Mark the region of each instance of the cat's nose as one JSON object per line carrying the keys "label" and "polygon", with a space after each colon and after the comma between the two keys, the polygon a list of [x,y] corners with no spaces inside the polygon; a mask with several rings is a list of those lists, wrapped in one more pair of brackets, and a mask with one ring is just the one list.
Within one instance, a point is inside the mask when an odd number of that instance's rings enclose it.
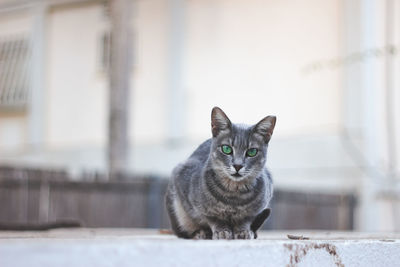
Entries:
{"label": "cat's nose", "polygon": [[232,166],[235,168],[236,172],[240,172],[239,171],[242,167],[243,169],[243,165],[236,165],[236,164]]}

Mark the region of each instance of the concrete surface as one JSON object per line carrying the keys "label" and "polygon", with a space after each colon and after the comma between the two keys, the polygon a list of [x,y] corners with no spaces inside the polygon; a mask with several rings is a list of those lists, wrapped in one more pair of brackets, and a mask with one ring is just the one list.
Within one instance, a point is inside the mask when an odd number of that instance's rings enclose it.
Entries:
{"label": "concrete surface", "polygon": [[[39,266],[143,266],[149,267],[154,266],[400,266],[400,233],[370,233],[338,232],[333,233],[300,231],[294,232],[261,232],[257,240],[207,241],[182,240],[168,234],[163,234],[155,230],[121,229],[83,229],[67,230],[62,229],[43,232],[0,232],[0,267]],[[309,240],[289,240],[287,234],[309,238]]]}

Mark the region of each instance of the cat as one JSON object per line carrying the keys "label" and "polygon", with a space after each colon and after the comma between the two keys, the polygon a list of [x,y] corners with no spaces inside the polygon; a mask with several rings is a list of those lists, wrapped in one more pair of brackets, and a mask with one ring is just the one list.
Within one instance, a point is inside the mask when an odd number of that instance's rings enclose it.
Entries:
{"label": "cat", "polygon": [[268,206],[273,194],[272,178],[265,166],[268,146],[275,126],[276,116],[267,116],[255,125],[251,126],[240,124],[233,124],[220,108],[214,107],[211,115],[212,137],[201,144],[186,161],[175,167],[168,185],[165,200],[166,207],[169,215],[173,232],[180,238],[193,239],[252,239],[257,238],[257,231],[270,214],[270,210]]}

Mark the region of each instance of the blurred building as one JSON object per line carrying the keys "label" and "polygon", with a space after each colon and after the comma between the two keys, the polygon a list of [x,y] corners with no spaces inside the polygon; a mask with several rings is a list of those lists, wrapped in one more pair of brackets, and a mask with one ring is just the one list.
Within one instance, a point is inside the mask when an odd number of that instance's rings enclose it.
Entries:
{"label": "blurred building", "polygon": [[[359,0],[355,1],[333,0],[266,1],[256,0],[136,0],[133,9],[133,60],[130,117],[131,171],[167,175],[176,163],[184,159],[203,140],[210,137],[210,111],[213,106],[220,106],[234,122],[255,123],[266,115],[277,114],[278,122],[270,148],[268,164],[271,168],[278,188],[323,192],[353,192],[359,195],[360,203],[357,224],[363,230],[399,230],[399,217],[400,123],[399,57],[400,41],[400,3],[393,0]],[[71,171],[97,170],[104,171],[106,167],[107,124],[109,85],[108,78],[110,35],[108,1],[62,0],[33,1],[17,0],[0,0],[0,158],[3,163],[66,168]]]}

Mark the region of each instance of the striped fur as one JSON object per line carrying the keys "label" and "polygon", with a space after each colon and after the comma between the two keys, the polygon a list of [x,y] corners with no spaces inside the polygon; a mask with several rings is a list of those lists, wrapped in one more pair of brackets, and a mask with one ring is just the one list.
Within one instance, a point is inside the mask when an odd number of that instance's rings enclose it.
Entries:
{"label": "striped fur", "polygon": [[[173,171],[166,195],[166,206],[171,222],[172,229],[177,236],[183,238],[208,239],[249,239],[256,238],[256,232],[269,215],[270,211],[268,207],[273,192],[271,175],[265,167],[268,143],[271,137],[275,124],[276,119],[272,116],[268,116],[255,125],[251,126],[232,124],[220,108],[214,108],[212,112],[212,130],[213,138],[202,143],[186,161],[178,165]],[[224,153],[221,148],[222,144],[232,146],[232,153],[228,155]],[[251,157],[246,154],[249,148],[255,148],[259,150],[255,157]]]}

